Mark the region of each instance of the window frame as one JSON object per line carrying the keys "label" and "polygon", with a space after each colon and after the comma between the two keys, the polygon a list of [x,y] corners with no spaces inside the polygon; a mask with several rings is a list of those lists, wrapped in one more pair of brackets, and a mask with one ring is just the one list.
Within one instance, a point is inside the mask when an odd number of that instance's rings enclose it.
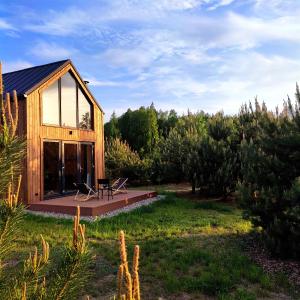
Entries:
{"label": "window frame", "polygon": [[[40,95],[41,115],[41,125],[43,126],[60,127],[58,128],[74,129],[88,131],[94,131],[94,106],[85,92],[81,87],[81,86],[73,75],[69,70],[68,72],[75,81],[76,89],[76,127],[62,125],[62,90],[61,77],[57,79],[58,85],[57,83],[58,91],[58,101],[59,111],[58,109],[59,115],[59,124],[54,124],[44,123],[43,118],[44,120],[43,102],[43,93],[50,85],[45,88],[45,89],[41,91]],[[90,119],[91,123],[89,129],[80,128],[79,115],[79,88],[86,100],[90,105]],[[63,76],[66,74],[62,75]],[[52,84],[55,82],[51,83]]]}
{"label": "window frame", "polygon": [[[76,96],[77,102],[76,100],[77,108],[77,128],[80,130],[93,131],[94,129],[94,108],[93,104],[88,98],[86,94],[83,90],[78,82],[77,83]],[[85,98],[85,100],[89,103],[90,107],[90,129],[86,129],[80,128],[80,124],[79,109],[79,90],[80,90],[82,94]]]}
{"label": "window frame", "polygon": [[60,127],[61,121],[61,109],[60,92],[60,80],[57,80],[58,96],[58,111],[59,115],[58,120],[59,124],[44,123],[44,110],[43,95],[44,91],[50,87],[51,85],[55,83],[55,81],[49,85],[44,89],[40,93],[40,104],[41,120],[41,124],[45,126]]}

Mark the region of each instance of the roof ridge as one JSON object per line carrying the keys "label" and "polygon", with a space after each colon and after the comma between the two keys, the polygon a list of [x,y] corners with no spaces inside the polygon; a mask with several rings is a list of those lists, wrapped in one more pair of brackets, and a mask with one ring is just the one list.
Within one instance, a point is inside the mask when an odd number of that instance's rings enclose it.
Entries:
{"label": "roof ridge", "polygon": [[66,60],[62,60],[58,61],[45,64],[35,66],[27,68],[21,69],[14,71],[3,73],[3,75],[10,74],[26,70],[37,68],[44,66],[48,66],[54,64],[60,63],[64,63],[68,61],[70,61],[70,59],[64,59]]}

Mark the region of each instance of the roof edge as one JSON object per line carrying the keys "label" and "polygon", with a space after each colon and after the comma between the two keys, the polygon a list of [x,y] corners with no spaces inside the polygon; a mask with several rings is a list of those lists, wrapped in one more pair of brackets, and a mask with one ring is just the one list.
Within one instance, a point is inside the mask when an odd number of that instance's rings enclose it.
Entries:
{"label": "roof edge", "polygon": [[31,69],[37,68],[42,66],[46,66],[56,63],[66,62],[71,59],[65,59],[63,60],[57,61],[45,64],[34,66],[30,67],[17,70],[9,72],[4,73],[1,75],[4,75],[18,72]]}
{"label": "roof edge", "polygon": [[24,95],[26,96],[33,92],[35,90],[41,85],[48,80],[55,74],[66,66],[70,63],[71,63],[71,61],[70,59],[66,59],[64,63],[57,68],[47,76],[44,78],[39,82],[29,89],[30,90],[25,91]]}
{"label": "roof edge", "polygon": [[[64,63],[57,68],[47,76],[24,93],[23,94],[23,95],[25,98],[31,93],[38,88],[44,83],[46,82],[53,76],[68,65],[69,63],[75,71],[82,82],[84,82],[80,74],[72,62],[71,59],[67,59]],[[86,84],[85,87],[87,90],[90,96],[91,96],[95,103],[103,114],[105,114],[102,108]],[[64,61],[63,59],[62,62]]]}
{"label": "roof edge", "polygon": [[[87,90],[90,95],[93,99],[96,104],[102,113],[105,114],[102,108],[95,97],[94,97],[92,92],[91,92],[89,88],[85,83],[84,86]],[[70,59],[70,63],[73,68],[83,83],[84,83],[84,81],[77,69],[74,65]]]}

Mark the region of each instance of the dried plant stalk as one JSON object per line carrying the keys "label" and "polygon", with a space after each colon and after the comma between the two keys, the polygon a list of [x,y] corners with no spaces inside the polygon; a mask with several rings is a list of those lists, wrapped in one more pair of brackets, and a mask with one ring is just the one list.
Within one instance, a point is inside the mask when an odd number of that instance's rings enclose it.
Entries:
{"label": "dried plant stalk", "polygon": [[120,243],[120,256],[122,264],[127,264],[127,253],[125,240],[125,236],[123,231],[120,231],[119,241]]}
{"label": "dried plant stalk", "polygon": [[[128,267],[127,254],[125,238],[125,235],[123,231],[120,231],[119,239],[120,247],[120,255],[121,263],[119,267],[118,276],[117,296],[119,300],[123,299],[128,300],[140,300],[140,291],[139,276],[138,272],[139,268],[139,259],[140,251],[139,246],[135,246],[134,251],[132,275],[130,273]],[[123,294],[123,289],[125,290],[125,294]]]}
{"label": "dried plant stalk", "polygon": [[85,225],[80,224],[80,208],[81,207],[77,206],[77,210],[76,215],[74,218],[73,233],[73,246],[74,250],[80,253],[83,253],[85,250],[86,239],[85,236]]}
{"label": "dried plant stalk", "polygon": [[15,113],[13,127],[13,137],[16,134],[18,122],[19,116],[19,112],[18,101],[17,94],[16,90],[13,90],[13,94],[14,108]]}
{"label": "dried plant stalk", "polygon": [[21,300],[26,300],[27,299],[26,295],[27,293],[27,289],[26,282],[24,282],[22,289]]}
{"label": "dried plant stalk", "polygon": [[12,112],[10,95],[11,94],[7,93],[6,94],[5,100],[3,95],[4,91],[3,82],[2,69],[2,65],[0,61],[0,97],[1,121],[0,128],[6,136],[7,138],[11,138],[15,137],[17,130],[19,116],[19,112],[18,101],[17,92],[13,89],[13,93],[14,115]]}
{"label": "dried plant stalk", "polygon": [[14,122],[12,114],[11,109],[10,94],[8,93],[6,93],[5,104],[5,108],[8,118],[8,125],[12,127]]}
{"label": "dried plant stalk", "polygon": [[140,294],[139,277],[139,272],[138,274],[139,268],[139,260],[140,250],[138,245],[136,245],[134,249],[133,266],[133,299],[136,300],[140,300]]}
{"label": "dried plant stalk", "polygon": [[0,60],[0,95],[3,95],[3,85],[2,70],[2,64]]}
{"label": "dried plant stalk", "polygon": [[6,199],[3,201],[5,201],[7,206],[11,209],[16,208],[19,202],[19,194],[21,185],[22,175],[19,175],[18,179],[17,188],[16,192],[14,192],[13,176],[11,182],[8,184],[7,195]]}
{"label": "dried plant stalk", "polygon": [[118,299],[121,299],[122,295],[123,278],[124,274],[124,268],[122,263],[119,267],[118,272],[118,280],[117,295]]}
{"label": "dried plant stalk", "polygon": [[131,274],[128,272],[127,271],[125,275],[126,285],[126,298],[127,300],[131,300],[133,299],[132,296],[132,281]]}

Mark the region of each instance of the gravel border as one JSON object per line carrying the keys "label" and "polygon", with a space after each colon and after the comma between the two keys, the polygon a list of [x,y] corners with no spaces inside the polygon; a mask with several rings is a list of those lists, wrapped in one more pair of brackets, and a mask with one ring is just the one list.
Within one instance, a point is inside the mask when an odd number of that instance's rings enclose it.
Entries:
{"label": "gravel border", "polygon": [[[150,198],[131,204],[119,209],[97,216],[81,216],[81,220],[92,222],[95,221],[105,218],[110,218],[118,215],[122,213],[126,213],[134,210],[140,207],[149,205],[157,201],[164,200],[166,196],[162,195],[158,195],[158,196]],[[73,219],[72,215],[58,213],[46,212],[42,212],[36,211],[26,210],[26,213],[33,215],[35,215],[45,217],[51,217],[61,219]]]}

